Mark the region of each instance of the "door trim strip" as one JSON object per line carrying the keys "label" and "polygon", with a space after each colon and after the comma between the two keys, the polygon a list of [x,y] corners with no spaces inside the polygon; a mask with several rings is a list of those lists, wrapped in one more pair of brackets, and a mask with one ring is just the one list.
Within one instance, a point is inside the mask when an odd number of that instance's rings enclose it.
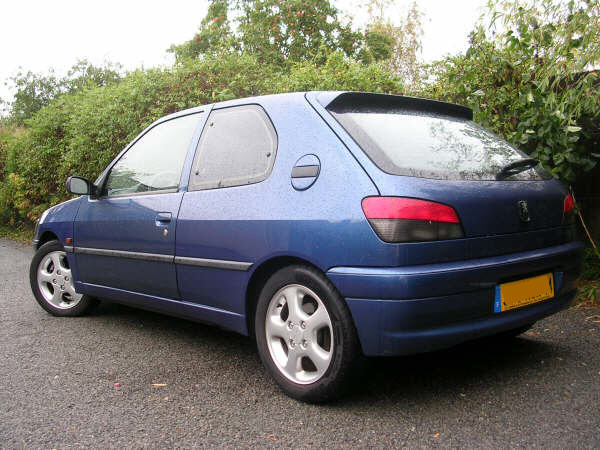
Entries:
{"label": "door trim strip", "polygon": [[78,247],[74,247],[74,252],[77,254],[86,254],[113,257],[118,257],[159,262],[173,262],[174,256],[172,255],[156,254],[141,252],[136,252],[116,250]]}
{"label": "door trim strip", "polygon": [[252,267],[253,263],[247,262],[187,257],[176,257],[172,255],[157,254],[141,252],[136,252],[117,250],[79,247],[73,247],[73,252],[77,254],[84,254],[111,257],[119,257],[123,258],[141,260],[158,262],[173,263],[182,265],[241,271],[247,271]]}
{"label": "door trim strip", "polygon": [[178,256],[174,258],[176,264],[223,269],[241,271],[248,271],[253,264],[248,262],[233,261],[223,260],[209,259],[189,257],[180,257]]}

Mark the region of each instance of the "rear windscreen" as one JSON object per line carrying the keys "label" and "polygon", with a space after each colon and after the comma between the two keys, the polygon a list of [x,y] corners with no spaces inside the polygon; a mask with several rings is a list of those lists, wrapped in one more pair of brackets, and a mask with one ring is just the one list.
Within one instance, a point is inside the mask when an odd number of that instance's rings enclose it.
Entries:
{"label": "rear windscreen", "polygon": [[[508,164],[528,157],[505,141],[473,122],[465,119],[390,108],[358,109],[345,108],[330,112],[378,167],[388,174],[428,178],[454,180],[494,180],[497,173]],[[551,178],[547,172],[539,166],[505,178],[509,180],[538,180]]]}

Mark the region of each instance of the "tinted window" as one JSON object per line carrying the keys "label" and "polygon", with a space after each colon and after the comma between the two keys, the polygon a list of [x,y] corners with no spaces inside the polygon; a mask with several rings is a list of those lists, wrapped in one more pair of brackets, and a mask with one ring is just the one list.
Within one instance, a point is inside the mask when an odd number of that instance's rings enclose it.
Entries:
{"label": "tinted window", "polygon": [[199,123],[200,114],[198,113],[177,118],[158,124],[141,137],[118,161],[111,170],[105,188],[106,195],[125,195],[145,192],[178,189],[182,169],[190,143],[195,130]]}
{"label": "tinted window", "polygon": [[[528,157],[508,143],[472,121],[458,118],[420,113],[399,109],[378,109],[368,110],[361,109],[333,112],[334,116],[380,169],[391,174],[430,178],[457,180],[494,180],[497,173],[507,164]],[[530,169],[506,179],[536,180],[549,177],[543,170]]]}
{"label": "tinted window", "polygon": [[268,177],[274,162],[277,144],[277,137],[272,125],[262,108],[255,104],[212,111],[198,145],[190,179],[190,189],[194,190],[236,186],[260,182]]}

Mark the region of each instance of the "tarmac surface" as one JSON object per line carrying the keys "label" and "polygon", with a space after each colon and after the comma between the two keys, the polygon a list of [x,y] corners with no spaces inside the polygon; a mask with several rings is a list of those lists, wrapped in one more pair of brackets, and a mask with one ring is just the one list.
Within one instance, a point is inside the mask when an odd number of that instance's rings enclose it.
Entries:
{"label": "tarmac surface", "polygon": [[33,251],[28,247],[0,239],[0,261],[6,276],[0,286],[0,448],[236,447],[378,447],[600,448],[600,309],[572,308],[540,322],[522,337],[499,344],[482,341],[439,352],[409,357],[370,360],[364,382],[339,402],[318,406],[297,402],[281,393],[262,367],[252,340],[215,328],[105,302],[90,316],[79,318],[58,318],[50,316],[36,304],[29,287],[28,268]]}

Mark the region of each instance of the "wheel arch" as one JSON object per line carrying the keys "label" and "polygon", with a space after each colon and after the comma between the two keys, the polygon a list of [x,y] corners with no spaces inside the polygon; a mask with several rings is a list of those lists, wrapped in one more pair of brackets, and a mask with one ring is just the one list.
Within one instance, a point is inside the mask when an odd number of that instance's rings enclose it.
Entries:
{"label": "wheel arch", "polygon": [[285,267],[298,264],[312,267],[322,273],[326,276],[324,272],[317,266],[306,259],[300,257],[285,255],[281,255],[263,261],[253,272],[247,285],[245,300],[246,323],[249,337],[254,335],[254,321],[258,297],[262,288],[269,277],[279,270]]}
{"label": "wheel arch", "polygon": [[36,250],[40,248],[44,244],[53,240],[55,240],[59,241],[59,239],[57,235],[51,231],[46,230],[41,235],[37,244]]}

